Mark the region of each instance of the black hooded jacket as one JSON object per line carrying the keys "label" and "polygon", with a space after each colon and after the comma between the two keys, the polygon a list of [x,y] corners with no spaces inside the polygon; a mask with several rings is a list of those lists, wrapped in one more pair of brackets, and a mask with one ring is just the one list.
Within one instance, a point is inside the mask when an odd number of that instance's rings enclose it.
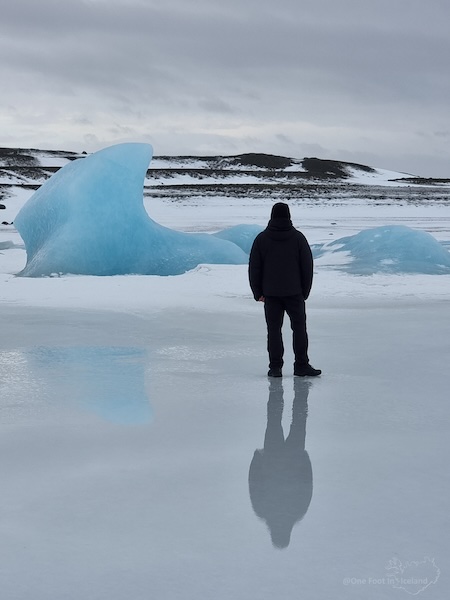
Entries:
{"label": "black hooded jacket", "polygon": [[272,218],[269,222],[267,228],[255,238],[250,254],[249,265],[249,281],[255,300],[259,300],[260,296],[290,296],[300,294],[306,301],[311,290],[313,275],[313,260],[310,247],[304,235],[293,226],[290,218]]}

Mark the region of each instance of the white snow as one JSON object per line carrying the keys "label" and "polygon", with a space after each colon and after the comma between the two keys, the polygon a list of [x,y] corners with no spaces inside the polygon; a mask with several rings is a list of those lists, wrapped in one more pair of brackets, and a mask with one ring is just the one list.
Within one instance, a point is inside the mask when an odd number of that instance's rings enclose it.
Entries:
{"label": "white snow", "polygon": [[43,167],[62,167],[71,162],[71,160],[63,156],[58,156],[53,153],[40,150],[34,154],[35,158],[39,161],[39,165]]}
{"label": "white snow", "polygon": [[407,183],[396,181],[395,180],[411,177],[415,177],[413,175],[399,172],[396,172],[384,169],[377,168],[370,172],[350,166],[345,168],[351,177],[354,183],[372,185],[394,185],[392,186],[411,185]]}
{"label": "white snow", "polygon": [[[269,391],[262,305],[253,301],[247,283],[247,266],[202,265],[180,277],[141,276],[34,278],[14,277],[25,264],[25,251],[13,226],[0,226],[0,244],[10,242],[16,247],[0,250],[0,442],[2,497],[0,552],[2,597],[9,600],[77,600],[94,597],[98,600],[194,600],[332,598],[400,598],[385,566],[395,558],[407,565],[410,578],[421,574],[419,563],[430,556],[443,573],[423,593],[424,600],[445,598],[445,567],[450,559],[447,530],[449,429],[448,368],[450,345],[450,276],[424,275],[350,276],[317,259],[313,291],[307,307],[311,363],[324,371],[309,387],[306,444],[313,470],[313,496],[306,515],[293,528],[289,547],[281,551],[272,546],[266,525],[253,512],[248,489],[248,471],[255,450],[263,448]],[[450,241],[450,204],[411,206],[392,203],[374,206],[357,199],[342,204],[291,201],[293,221],[312,243],[320,243],[382,224],[403,224],[430,232],[441,241]],[[159,223],[184,231],[213,231],[244,222],[266,224],[272,201],[193,197],[189,201],[145,200],[146,211]],[[290,329],[285,324],[284,433],[288,434],[294,395],[301,393],[293,386]],[[149,407],[141,422],[120,422],[127,388],[138,420],[145,397]],[[0,218],[13,221],[28,192],[9,200]],[[418,584],[404,583],[405,591],[416,592]]]}
{"label": "white snow", "polygon": [[[202,174],[197,177],[190,173],[179,173],[179,172],[171,176],[164,176],[160,175],[157,180],[147,177],[146,180],[146,185],[204,185],[237,184],[271,183],[271,178],[266,178],[262,179],[255,176],[239,174],[235,175],[227,175],[226,177],[206,176]],[[273,183],[279,183],[279,179],[278,181],[273,181]]]}

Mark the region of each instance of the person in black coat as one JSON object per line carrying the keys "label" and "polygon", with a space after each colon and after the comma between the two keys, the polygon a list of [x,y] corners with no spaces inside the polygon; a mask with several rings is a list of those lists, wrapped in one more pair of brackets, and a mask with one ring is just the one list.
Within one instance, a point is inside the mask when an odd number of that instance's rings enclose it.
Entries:
{"label": "person in black coat", "polygon": [[277,203],[272,207],[271,216],[267,228],[255,238],[250,254],[249,263],[249,281],[255,300],[263,302],[268,333],[267,340],[269,359],[269,377],[281,377],[282,373],[284,349],[282,335],[282,328],[285,311],[289,316],[293,333],[294,365],[294,376],[316,376],[321,374],[320,369],[315,369],[309,364],[305,301],[310,293],[313,277],[313,260],[310,247],[304,235],[293,226],[288,205],[284,203]]}

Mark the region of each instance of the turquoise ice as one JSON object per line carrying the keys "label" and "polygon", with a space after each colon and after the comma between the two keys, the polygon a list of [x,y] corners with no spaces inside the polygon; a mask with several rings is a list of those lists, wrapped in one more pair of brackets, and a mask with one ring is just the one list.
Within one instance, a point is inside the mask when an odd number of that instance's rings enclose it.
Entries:
{"label": "turquoise ice", "polygon": [[127,143],[109,147],[84,158],[73,161],[57,172],[37,190],[15,218],[15,225],[24,241],[27,253],[27,263],[20,275],[34,277],[62,274],[108,275],[131,274],[174,275],[188,271],[201,263],[242,264],[247,262],[248,255],[233,242],[212,235],[183,233],[161,226],[149,217],[143,205],[143,185],[148,165],[152,157],[152,148],[149,144]]}
{"label": "turquoise ice", "polygon": [[317,258],[328,251],[337,252],[348,252],[352,260],[342,268],[351,274],[368,275],[378,272],[395,273],[450,274],[450,254],[446,248],[430,234],[422,230],[415,230],[409,227],[401,225],[386,225],[362,231],[355,235],[338,239],[328,244],[314,247],[314,254]]}
{"label": "turquoise ice", "polygon": [[265,228],[255,224],[242,224],[240,225],[236,225],[220,231],[214,234],[218,238],[230,241],[237,245],[249,255],[255,237]]}

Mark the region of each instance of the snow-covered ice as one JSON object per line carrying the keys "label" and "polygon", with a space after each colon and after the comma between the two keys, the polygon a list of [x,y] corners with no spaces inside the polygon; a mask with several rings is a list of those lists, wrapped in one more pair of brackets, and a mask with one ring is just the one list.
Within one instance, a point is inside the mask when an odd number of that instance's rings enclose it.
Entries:
{"label": "snow-covered ice", "polygon": [[[143,276],[31,278],[15,277],[27,261],[22,241],[12,226],[0,227],[0,367],[0,443],[2,494],[0,553],[0,585],[4,599],[193,600],[332,598],[336,600],[370,598],[394,600],[407,594],[437,600],[447,595],[446,571],[450,558],[447,530],[449,484],[447,458],[450,451],[448,388],[450,276],[378,273],[358,277],[336,269],[331,252],[316,261],[314,288],[307,305],[311,360],[324,374],[308,384],[293,379],[288,325],[285,330],[287,351],[285,377],[275,390],[268,380],[263,307],[253,300],[248,286],[246,265],[203,265],[176,277]],[[290,203],[293,220],[312,243],[321,244],[389,223],[427,231],[442,243],[450,241],[450,206],[367,206],[362,202],[349,206]],[[221,198],[184,203],[146,199],[146,210],[166,227],[210,233],[244,223],[264,226],[270,213],[270,201],[242,202]],[[254,454],[265,457],[264,478],[254,478]],[[292,450],[281,440],[291,433]]]}

